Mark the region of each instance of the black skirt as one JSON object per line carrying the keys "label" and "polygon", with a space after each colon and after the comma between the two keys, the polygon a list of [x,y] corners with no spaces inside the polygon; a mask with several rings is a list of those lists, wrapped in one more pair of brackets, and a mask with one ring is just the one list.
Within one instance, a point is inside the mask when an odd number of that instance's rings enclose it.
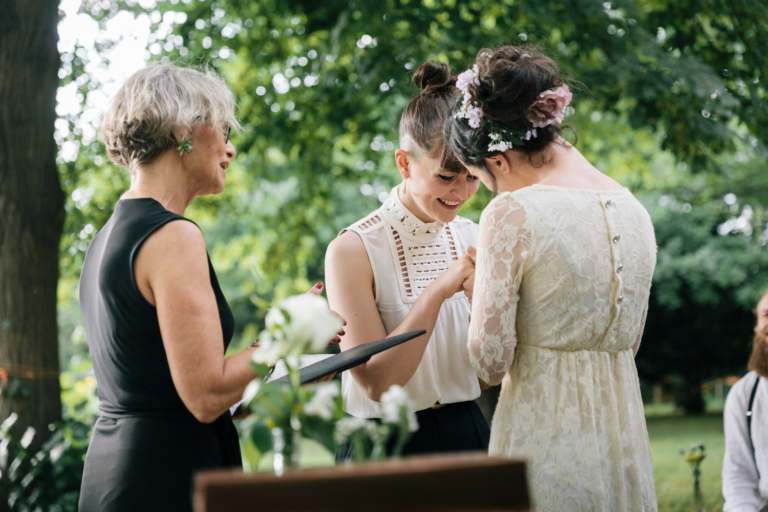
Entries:
{"label": "black skirt", "polygon": [[87,454],[81,489],[79,508],[80,512],[192,511],[192,476],[197,470],[229,467],[242,468],[237,434],[231,417],[227,414],[210,424],[161,418],[139,417],[111,418],[101,416],[96,424]]}
{"label": "black skirt", "polygon": [[[490,428],[475,400],[448,404],[436,409],[431,408],[416,412],[419,427],[405,446],[402,455],[411,455],[471,451],[488,451],[490,436]],[[352,445],[346,442],[336,460],[353,460]],[[396,440],[392,439],[389,444],[388,449],[390,454]]]}

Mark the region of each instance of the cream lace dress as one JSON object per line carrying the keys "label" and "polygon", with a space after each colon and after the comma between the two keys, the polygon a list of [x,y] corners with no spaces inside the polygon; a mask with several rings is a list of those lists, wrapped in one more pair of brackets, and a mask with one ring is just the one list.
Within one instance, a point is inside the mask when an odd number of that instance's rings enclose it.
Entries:
{"label": "cream lace dress", "polygon": [[468,344],[470,360],[481,380],[503,384],[492,424],[490,455],[525,456],[529,459],[528,479],[536,511],[657,511],[650,449],[633,352],[642,335],[656,256],[655,236],[648,213],[628,190],[595,191],[536,185],[499,195],[488,205],[481,218],[476,277]]}

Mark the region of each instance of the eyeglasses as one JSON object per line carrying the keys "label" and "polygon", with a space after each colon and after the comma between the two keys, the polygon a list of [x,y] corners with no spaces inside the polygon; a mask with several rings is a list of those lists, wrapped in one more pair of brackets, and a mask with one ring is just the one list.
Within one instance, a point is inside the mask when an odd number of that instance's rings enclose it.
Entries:
{"label": "eyeglasses", "polygon": [[[231,131],[231,126],[227,125],[226,124],[226,129],[223,134],[225,137],[225,144],[229,142]],[[209,120],[209,116],[196,115],[198,116],[194,116],[199,119],[201,118],[207,121]]]}

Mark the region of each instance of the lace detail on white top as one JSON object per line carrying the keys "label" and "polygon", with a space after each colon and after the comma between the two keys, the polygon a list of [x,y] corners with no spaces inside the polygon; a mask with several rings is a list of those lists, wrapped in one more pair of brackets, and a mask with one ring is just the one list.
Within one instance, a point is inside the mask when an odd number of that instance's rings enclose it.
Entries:
{"label": "lace detail on white top", "polygon": [[374,213],[361,221],[354,227],[362,233],[366,233],[371,231],[376,228],[381,221],[380,216]]}
{"label": "lace detail on white top", "polygon": [[398,186],[391,190],[390,197],[382,204],[381,212],[385,215],[388,222],[392,227],[396,231],[404,238],[412,242],[419,244],[427,244],[435,242],[441,235],[445,223],[437,221],[430,223],[423,222],[410,212],[401,201],[398,194]]}
{"label": "lace detail on white top", "polygon": [[[363,242],[373,273],[375,303],[383,325],[388,334],[395,330],[405,319],[422,290],[444,269],[469,247],[477,245],[477,225],[466,219],[458,217],[448,224],[422,223],[403,207],[396,195],[378,209],[341,232],[354,231]],[[480,396],[478,380],[470,363],[466,347],[469,322],[469,304],[465,295],[461,292],[442,304],[433,333],[416,372],[404,388],[418,410],[428,409],[437,402],[447,404],[473,400]],[[377,418],[382,416],[381,404],[368,398],[348,371],[342,374],[342,392],[345,410],[356,417]],[[429,229],[438,229],[434,234]]]}
{"label": "lace detail on white top", "polygon": [[[387,231],[390,238],[393,260],[399,264],[400,272],[400,287],[404,303],[414,303],[429,284],[458,259],[458,251],[449,225],[441,222],[424,223],[411,213],[399,199],[397,186],[380,210],[388,227]],[[366,222],[372,222],[369,217]]]}

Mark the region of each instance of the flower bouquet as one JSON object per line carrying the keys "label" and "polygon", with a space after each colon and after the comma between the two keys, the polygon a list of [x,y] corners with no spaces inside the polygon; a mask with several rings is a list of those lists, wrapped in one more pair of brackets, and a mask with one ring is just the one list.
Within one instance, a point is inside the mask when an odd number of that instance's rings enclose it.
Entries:
{"label": "flower bouquet", "polygon": [[[311,440],[328,450],[330,460],[347,439],[355,447],[354,456],[358,460],[385,458],[389,439],[396,438],[392,452],[399,455],[411,432],[417,428],[415,414],[404,390],[394,386],[381,397],[385,415],[380,424],[367,419],[347,418],[343,410],[339,382],[335,381],[316,385],[300,385],[301,355],[323,353],[329,342],[342,327],[342,320],[330,311],[324,298],[313,295],[297,295],[281,301],[268,312],[266,319],[266,329],[260,334],[260,348],[254,352],[252,366],[258,376],[245,388],[243,406],[253,413],[240,423],[247,468],[256,469],[262,454],[273,451],[273,469],[277,475],[282,475],[286,468],[299,466],[302,439]],[[266,383],[272,370],[280,360],[284,364],[288,375],[287,383]]]}
{"label": "flower bouquet", "polygon": [[684,448],[680,448],[680,453],[685,456],[685,460],[689,463],[694,480],[694,508],[696,512],[705,512],[705,507],[700,485],[701,475],[700,465],[706,457],[705,446],[703,442],[692,444],[688,453],[686,456],[686,451]]}

